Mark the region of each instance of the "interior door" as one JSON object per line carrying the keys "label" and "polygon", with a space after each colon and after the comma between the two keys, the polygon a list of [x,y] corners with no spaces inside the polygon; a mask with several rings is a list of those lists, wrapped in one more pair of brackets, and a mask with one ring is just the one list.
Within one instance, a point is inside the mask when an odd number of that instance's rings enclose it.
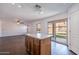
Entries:
{"label": "interior door", "polygon": [[70,49],[76,53],[79,54],[79,11],[72,13],[70,17],[70,28],[71,26],[70,32],[71,30],[70,35]]}

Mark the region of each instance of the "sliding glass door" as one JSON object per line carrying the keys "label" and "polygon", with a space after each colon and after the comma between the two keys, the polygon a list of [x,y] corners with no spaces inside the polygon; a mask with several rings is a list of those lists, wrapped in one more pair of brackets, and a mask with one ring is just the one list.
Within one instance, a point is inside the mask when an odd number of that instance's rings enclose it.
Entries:
{"label": "sliding glass door", "polygon": [[67,44],[67,20],[65,19],[62,20],[54,21],[48,23],[48,34],[49,34],[53,35],[52,40],[53,41],[55,41],[59,43],[66,44]]}
{"label": "sliding glass door", "polygon": [[67,21],[65,20],[61,20],[63,21],[57,21],[55,22],[55,26],[56,32],[55,30],[56,35],[55,33],[56,38],[56,42],[63,43],[63,44],[67,44]]}

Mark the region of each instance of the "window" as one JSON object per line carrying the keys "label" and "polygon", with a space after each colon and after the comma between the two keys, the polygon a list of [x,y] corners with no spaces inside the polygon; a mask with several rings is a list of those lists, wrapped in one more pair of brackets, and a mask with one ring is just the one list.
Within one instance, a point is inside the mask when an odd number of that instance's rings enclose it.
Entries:
{"label": "window", "polygon": [[60,21],[62,22],[57,22],[56,25],[56,34],[64,37],[67,35],[67,22],[65,21]]}
{"label": "window", "polygon": [[53,34],[53,28],[52,23],[48,23],[48,33],[49,35]]}
{"label": "window", "polygon": [[41,31],[41,24],[39,23],[37,24],[36,25],[36,31],[39,32]]}
{"label": "window", "polygon": [[67,30],[67,25],[66,21],[64,21],[56,23],[56,31],[59,32],[66,32]]}

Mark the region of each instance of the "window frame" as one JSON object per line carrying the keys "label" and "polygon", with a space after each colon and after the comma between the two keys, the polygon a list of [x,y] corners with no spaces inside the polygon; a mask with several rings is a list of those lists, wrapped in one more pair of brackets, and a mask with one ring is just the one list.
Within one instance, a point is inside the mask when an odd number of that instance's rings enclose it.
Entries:
{"label": "window frame", "polygon": [[[41,23],[37,23],[36,26],[36,32],[41,32]],[[40,26],[39,27],[39,25],[40,25]]]}
{"label": "window frame", "polygon": [[[52,35],[53,34],[53,26],[52,22],[50,22],[49,21],[47,27],[48,25],[48,35]],[[52,31],[50,34],[49,29],[50,28],[52,28],[51,32]],[[49,27],[49,24],[51,23],[52,25],[52,27]]]}

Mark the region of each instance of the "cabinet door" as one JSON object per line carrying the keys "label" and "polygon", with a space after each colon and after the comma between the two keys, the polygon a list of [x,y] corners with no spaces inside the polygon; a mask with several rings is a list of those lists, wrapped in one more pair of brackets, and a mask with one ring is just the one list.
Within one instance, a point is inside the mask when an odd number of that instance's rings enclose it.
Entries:
{"label": "cabinet door", "polygon": [[71,17],[70,22],[71,27],[70,25],[71,28],[70,39],[70,46],[71,50],[78,54],[79,54],[79,43],[78,45],[79,41],[79,11],[72,13],[70,19]]}
{"label": "cabinet door", "polygon": [[26,36],[25,41],[26,52],[28,52],[28,36]]}
{"label": "cabinet door", "polygon": [[33,56],[33,42],[34,38],[30,37],[30,52]]}
{"label": "cabinet door", "polygon": [[29,54],[32,54],[32,56],[34,51],[33,50],[34,46],[33,48],[33,40],[35,39],[29,36],[26,36],[25,43],[26,48],[26,52]]}
{"label": "cabinet door", "polygon": [[25,46],[27,49],[27,35],[25,38]]}
{"label": "cabinet door", "polygon": [[41,43],[40,46],[41,44],[40,53],[42,55],[50,55],[51,53],[51,38],[46,38],[42,40],[41,39]]}
{"label": "cabinet door", "polygon": [[34,51],[34,55],[39,55],[40,54],[40,50],[39,39],[34,39],[34,46],[33,47]]}

